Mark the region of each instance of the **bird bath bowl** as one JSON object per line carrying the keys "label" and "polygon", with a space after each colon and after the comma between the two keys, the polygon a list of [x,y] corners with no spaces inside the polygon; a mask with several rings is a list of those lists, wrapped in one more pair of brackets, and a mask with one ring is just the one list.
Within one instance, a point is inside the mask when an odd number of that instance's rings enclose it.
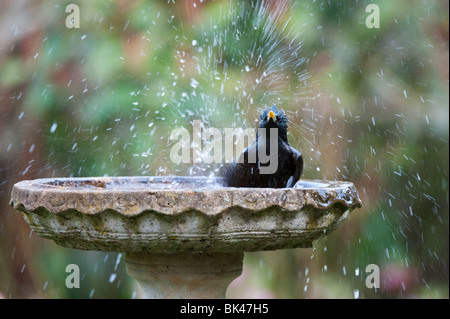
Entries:
{"label": "bird bath bowl", "polygon": [[292,188],[277,189],[271,188],[237,188],[223,187],[221,178],[193,177],[89,177],[85,178],[58,178],[23,181],[14,185],[11,196],[11,205],[22,212],[26,221],[39,236],[54,240],[58,245],[77,249],[120,252],[126,252],[127,273],[140,283],[144,298],[224,298],[228,284],[242,273],[243,252],[312,247],[314,240],[330,233],[346,218],[353,209],[362,205],[353,183],[346,182],[313,181],[301,180]]}

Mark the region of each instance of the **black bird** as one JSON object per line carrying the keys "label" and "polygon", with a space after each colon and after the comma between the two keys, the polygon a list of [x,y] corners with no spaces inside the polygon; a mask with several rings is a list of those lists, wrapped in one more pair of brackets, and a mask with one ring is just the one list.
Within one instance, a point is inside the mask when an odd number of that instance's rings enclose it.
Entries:
{"label": "black bird", "polygon": [[[240,156],[238,161],[225,169],[225,184],[230,187],[283,188],[288,188],[293,187],[300,178],[303,170],[303,159],[301,153],[289,145],[287,138],[287,118],[282,110],[278,111],[275,105],[267,111],[267,109],[261,114],[258,132],[255,139],[250,146],[246,148]],[[277,143],[277,150],[272,144],[272,150],[278,151],[277,157],[270,155],[271,143]],[[278,134],[276,141],[276,134],[270,135],[275,132],[270,129],[276,129]],[[266,160],[268,156],[271,160]],[[276,171],[272,171],[275,166]],[[274,159],[276,163],[272,163]]]}

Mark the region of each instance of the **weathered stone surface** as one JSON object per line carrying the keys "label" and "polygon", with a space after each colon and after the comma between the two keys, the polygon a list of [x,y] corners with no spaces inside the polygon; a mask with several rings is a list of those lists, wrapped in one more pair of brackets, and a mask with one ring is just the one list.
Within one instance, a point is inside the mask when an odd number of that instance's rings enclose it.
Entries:
{"label": "weathered stone surface", "polygon": [[171,299],[176,298],[189,299],[212,298],[214,299],[225,298],[226,291],[229,284],[242,273],[243,258],[244,252],[224,253],[177,253],[173,254],[157,253],[126,253],[126,265],[128,274],[139,282],[142,288],[143,298],[150,298],[154,299],[167,298]]}
{"label": "weathered stone surface", "polygon": [[81,249],[110,251],[170,253],[177,252],[238,252],[303,247],[310,247],[314,240],[334,230],[348,215],[351,210],[362,205],[353,183],[343,182],[313,181],[301,180],[291,189],[253,188],[230,188],[221,186],[221,180],[201,177],[98,177],[92,178],[61,178],[24,181],[15,184],[11,196],[11,205],[24,213],[25,219],[39,236],[52,239],[63,246]]}

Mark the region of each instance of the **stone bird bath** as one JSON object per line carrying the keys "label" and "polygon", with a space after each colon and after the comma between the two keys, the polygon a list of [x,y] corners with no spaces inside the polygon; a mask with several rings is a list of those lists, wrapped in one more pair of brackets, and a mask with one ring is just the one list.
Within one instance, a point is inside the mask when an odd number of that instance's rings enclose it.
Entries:
{"label": "stone bird bath", "polygon": [[87,250],[126,252],[127,273],[140,283],[144,298],[224,298],[228,284],[242,273],[243,252],[312,247],[313,241],[331,232],[356,208],[362,205],[353,183],[346,182],[313,181],[301,180],[293,188],[285,189],[261,188],[236,188],[222,187],[220,178],[192,177],[90,177],[84,178],[58,178],[23,181],[14,185],[11,196],[11,205],[22,212],[26,221],[39,236],[53,240],[61,246]]}

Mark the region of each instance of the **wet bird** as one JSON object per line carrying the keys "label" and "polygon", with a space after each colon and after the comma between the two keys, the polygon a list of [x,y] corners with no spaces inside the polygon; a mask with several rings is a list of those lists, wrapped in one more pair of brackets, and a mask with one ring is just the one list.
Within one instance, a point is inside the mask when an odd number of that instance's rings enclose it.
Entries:
{"label": "wet bird", "polygon": [[[293,187],[300,178],[303,170],[303,159],[301,153],[297,150],[291,147],[287,139],[287,118],[282,110],[278,111],[275,105],[265,110],[260,116],[260,121],[257,135],[255,140],[245,149],[236,162],[225,168],[225,184],[230,187],[283,188],[288,188]],[[276,142],[276,148],[273,146]],[[272,171],[274,167],[276,171]]]}

